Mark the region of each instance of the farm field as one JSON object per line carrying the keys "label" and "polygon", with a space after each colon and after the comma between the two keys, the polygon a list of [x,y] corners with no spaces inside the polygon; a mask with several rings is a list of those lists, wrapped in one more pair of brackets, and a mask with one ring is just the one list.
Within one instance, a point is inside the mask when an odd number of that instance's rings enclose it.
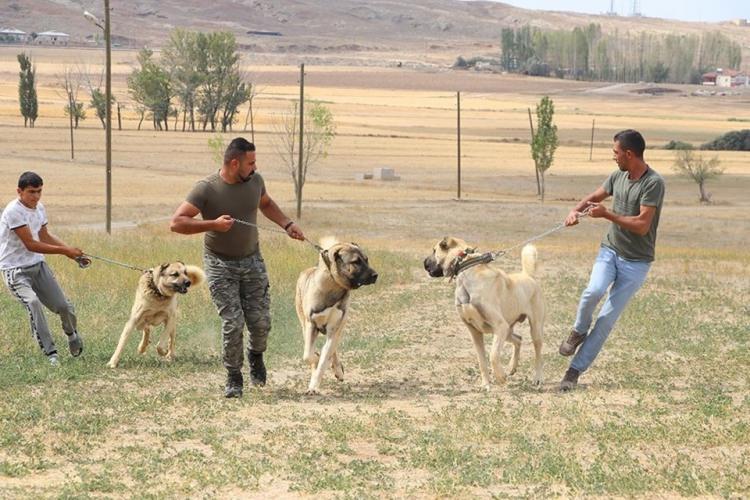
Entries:
{"label": "farm field", "polygon": [[[0,498],[228,497],[419,498],[451,497],[745,497],[750,489],[750,388],[748,344],[750,329],[750,154],[718,151],[725,174],[707,185],[715,203],[700,206],[697,185],[672,173],[673,152],[658,148],[673,139],[700,145],[727,131],[748,128],[750,93],[707,97],[689,95],[698,87],[673,86],[679,93],[656,96],[634,94],[639,86],[440,71],[429,73],[395,69],[307,66],[306,95],[331,107],[338,131],[328,156],[312,168],[305,186],[301,226],[311,240],[330,235],[361,244],[380,276],[377,285],[356,291],[341,350],[347,378],[342,384],[327,373],[319,397],[304,396],[310,374],[301,361],[302,341],[293,306],[295,277],[317,261],[311,247],[262,230],[261,246],[271,277],[273,326],[268,353],[269,385],[238,400],[224,400],[219,321],[205,286],[181,297],[176,360],[167,365],[152,350],[139,357],[134,334],[116,371],[105,367],[129,313],[138,274],[97,261],[85,271],[58,255],[47,259],[77,310],[87,352],[78,360],[63,354],[59,369],[49,368],[31,338],[25,313],[5,290],[0,297]],[[486,251],[507,248],[559,224],[576,201],[599,185],[616,166],[611,160],[611,135],[625,127],[642,130],[647,142],[646,160],[666,178],[667,190],[654,265],[645,284],[621,317],[596,363],[573,394],[556,391],[567,363],[556,350],[569,331],[606,223],[589,219],[537,242],[548,313],[545,329],[545,382],[540,389],[531,384],[532,347],[526,325],[517,329],[523,338],[521,367],[505,386],[482,392],[471,339],[454,310],[452,283],[427,277],[421,262],[437,239],[454,234]],[[25,129],[18,110],[15,51],[0,47],[0,195],[3,205],[13,198],[19,172],[33,169],[45,179],[44,196],[52,232],[85,251],[145,268],[174,259],[201,264],[201,237],[170,234],[167,221],[194,182],[218,168],[207,143],[216,133],[155,132],[145,120],[141,131],[124,84],[136,53],[115,51],[114,94],[125,104],[122,130],[113,130],[113,233],[104,233],[104,133],[92,109],[75,134],[75,160],[70,159],[69,132],[57,80],[66,65],[87,64],[94,74],[101,70],[100,54],[76,50],[35,50],[41,112],[34,129]],[[298,94],[296,67],[255,64],[246,56],[246,71],[257,79],[255,134],[259,167],[271,195],[290,216],[295,206],[292,181],[275,150],[275,123]],[[545,94],[554,100],[561,144],[547,178],[546,202],[538,201],[528,142],[528,113]],[[462,196],[456,200],[456,93],[462,91]],[[355,175],[380,167],[394,168],[399,182],[355,181]],[[226,143],[238,134],[250,138],[243,113],[234,131],[221,134]],[[503,270],[519,270],[520,251],[498,261]],[[588,155],[592,120],[597,121],[591,162]]]}

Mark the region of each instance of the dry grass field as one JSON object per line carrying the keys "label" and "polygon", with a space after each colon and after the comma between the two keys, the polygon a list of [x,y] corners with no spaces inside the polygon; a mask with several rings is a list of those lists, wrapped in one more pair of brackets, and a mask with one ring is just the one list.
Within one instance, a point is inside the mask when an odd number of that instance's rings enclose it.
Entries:
{"label": "dry grass field", "polygon": [[[117,371],[105,367],[129,311],[137,274],[99,262],[82,271],[61,256],[48,259],[78,311],[87,351],[81,360],[63,356],[60,369],[50,370],[31,339],[22,309],[3,291],[0,300],[0,497],[24,498],[217,497],[431,498],[435,497],[660,496],[745,497],[750,489],[750,402],[748,342],[750,327],[750,154],[718,152],[726,173],[708,185],[715,204],[699,205],[697,185],[672,173],[672,152],[657,148],[672,139],[701,144],[727,131],[748,128],[750,94],[690,97],[691,87],[677,87],[679,94],[653,97],[630,92],[638,87],[466,73],[307,66],[306,97],[326,102],[334,114],[338,133],[328,156],[312,169],[305,187],[302,226],[311,240],[330,234],[362,244],[382,278],[357,294],[342,348],[347,380],[341,384],[326,376],[320,397],[304,397],[308,373],[301,360],[301,337],[292,305],[295,276],[317,260],[310,248],[266,231],[260,236],[272,283],[274,328],[268,354],[270,384],[261,391],[248,391],[242,400],[224,401],[218,320],[205,288],[184,298],[178,325],[177,360],[168,366],[150,352],[139,358],[132,340]],[[655,263],[646,284],[627,309],[579,391],[560,395],[555,388],[566,366],[556,347],[568,331],[606,223],[589,220],[537,242],[549,312],[545,332],[546,383],[538,389],[531,385],[531,344],[524,326],[521,368],[508,384],[483,394],[470,339],[454,311],[451,284],[429,279],[420,266],[435,239],[451,233],[488,250],[505,248],[559,224],[575,201],[599,185],[612,169],[611,136],[622,128],[639,128],[648,140],[647,161],[666,178],[667,190]],[[133,106],[124,108],[123,130],[113,130],[113,235],[104,233],[104,133],[92,112],[75,133],[75,160],[70,159],[69,133],[57,80],[66,65],[84,65],[98,75],[101,53],[79,50],[33,50],[39,82],[40,116],[34,129],[24,129],[18,110],[15,50],[1,48],[0,63],[0,200],[11,200],[19,172],[34,169],[45,179],[44,196],[52,231],[90,253],[145,267],[177,258],[200,264],[201,238],[170,235],[166,221],[196,180],[214,170],[206,133],[138,131]],[[273,124],[298,93],[296,68],[256,65],[246,57],[246,68],[262,89],[256,101],[258,161],[270,193],[287,213],[294,214],[292,182],[275,152]],[[547,179],[547,200],[539,203],[529,151],[527,110],[546,94],[554,99],[561,144]],[[133,52],[115,52],[115,95],[127,105],[125,80],[135,56]],[[456,90],[462,91],[462,197],[456,200]],[[354,181],[355,174],[383,166],[395,168],[400,182]],[[517,251],[498,263],[508,270],[519,269]],[[587,145],[593,119],[597,120],[592,162]],[[239,124],[224,139],[243,134],[244,110]]]}

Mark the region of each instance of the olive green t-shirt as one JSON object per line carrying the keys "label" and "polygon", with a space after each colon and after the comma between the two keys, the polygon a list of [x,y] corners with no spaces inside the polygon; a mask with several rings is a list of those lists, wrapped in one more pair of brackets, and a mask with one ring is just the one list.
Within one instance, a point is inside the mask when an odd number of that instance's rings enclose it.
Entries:
{"label": "olive green t-shirt", "polygon": [[[217,172],[201,180],[199,180],[185,199],[199,209],[204,220],[210,220],[215,219],[222,215],[229,215],[236,219],[256,224],[258,209],[261,197],[265,192],[264,180],[260,174],[256,172],[247,182],[231,184],[225,182]],[[229,231],[225,232],[207,231],[204,235],[204,250],[222,258],[239,259],[255,254],[258,250],[258,231],[256,227],[235,222]]]}
{"label": "olive green t-shirt", "polygon": [[656,211],[651,223],[648,233],[642,236],[621,227],[613,222],[602,241],[602,245],[612,249],[621,257],[627,260],[652,262],[655,256],[655,246],[657,231],[665,190],[664,180],[659,174],[649,167],[645,173],[637,180],[629,180],[629,172],[618,170],[612,173],[602,186],[607,193],[614,196],[612,210],[615,214],[627,216],[639,216],[641,206],[656,207]]}

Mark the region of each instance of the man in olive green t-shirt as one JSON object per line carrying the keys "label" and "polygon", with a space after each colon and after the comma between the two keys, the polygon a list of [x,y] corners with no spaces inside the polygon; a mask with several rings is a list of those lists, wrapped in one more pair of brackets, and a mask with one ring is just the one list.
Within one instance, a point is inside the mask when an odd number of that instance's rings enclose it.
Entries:
{"label": "man in olive green t-shirt", "polygon": [[[663,178],[646,164],[643,156],[645,142],[641,134],[634,130],[624,130],[614,136],[613,157],[620,169],[611,174],[604,184],[577,204],[565,220],[566,225],[575,225],[584,210],[590,217],[608,219],[613,223],[602,241],[600,251],[592,270],[590,281],[580,300],[575,324],[568,338],[561,344],[559,351],[562,356],[570,356],[576,353],[560,384],[560,390],[569,391],[577,385],[580,374],[587,370],[596,358],[614,325],[629,301],[644,282],[655,255],[656,236],[665,190]],[[608,290],[608,296],[590,332],[592,316],[597,305]],[[601,202],[610,196],[614,197],[611,209],[607,209]]]}
{"label": "man in olive green t-shirt", "polygon": [[[228,374],[224,397],[241,397],[243,387],[243,332],[246,324],[249,331],[247,351],[252,385],[263,386],[266,382],[266,370],[263,358],[271,325],[269,283],[265,265],[259,249],[257,223],[258,209],[269,219],[285,229],[289,237],[304,241],[304,234],[298,226],[284,214],[267,193],[262,176],[257,172],[255,146],[243,138],[236,138],[227,147],[221,169],[198,182],[173,215],[170,227],[172,231],[183,234],[204,233],[204,264],[211,296],[222,321],[223,361]],[[195,218],[200,212],[202,221]]]}

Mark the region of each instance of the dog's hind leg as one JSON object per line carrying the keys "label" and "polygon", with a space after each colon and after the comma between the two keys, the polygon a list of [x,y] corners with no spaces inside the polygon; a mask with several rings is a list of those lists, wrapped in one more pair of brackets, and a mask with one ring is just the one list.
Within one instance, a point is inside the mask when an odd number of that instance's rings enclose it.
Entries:
{"label": "dog's hind leg", "polygon": [[514,334],[511,326],[511,330],[507,340],[513,345],[513,350],[510,361],[508,365],[508,375],[512,375],[516,373],[519,362],[520,357],[521,339],[519,335]]}
{"label": "dog's hind leg", "polygon": [[542,315],[537,319],[530,319],[530,331],[535,352],[534,373],[533,383],[540,386],[543,382],[543,360],[542,356],[543,336],[543,326]]}
{"label": "dog's hind leg", "polygon": [[123,350],[129,336],[133,330],[135,326],[135,319],[129,319],[124,328],[119,339],[118,344],[111,358],[107,364],[108,367],[112,368],[116,368],[119,362]]}
{"label": "dog's hind leg", "polygon": [[138,350],[139,354],[144,354],[150,342],[150,338],[151,328],[150,326],[145,326],[143,330],[142,337],[137,350]]}

